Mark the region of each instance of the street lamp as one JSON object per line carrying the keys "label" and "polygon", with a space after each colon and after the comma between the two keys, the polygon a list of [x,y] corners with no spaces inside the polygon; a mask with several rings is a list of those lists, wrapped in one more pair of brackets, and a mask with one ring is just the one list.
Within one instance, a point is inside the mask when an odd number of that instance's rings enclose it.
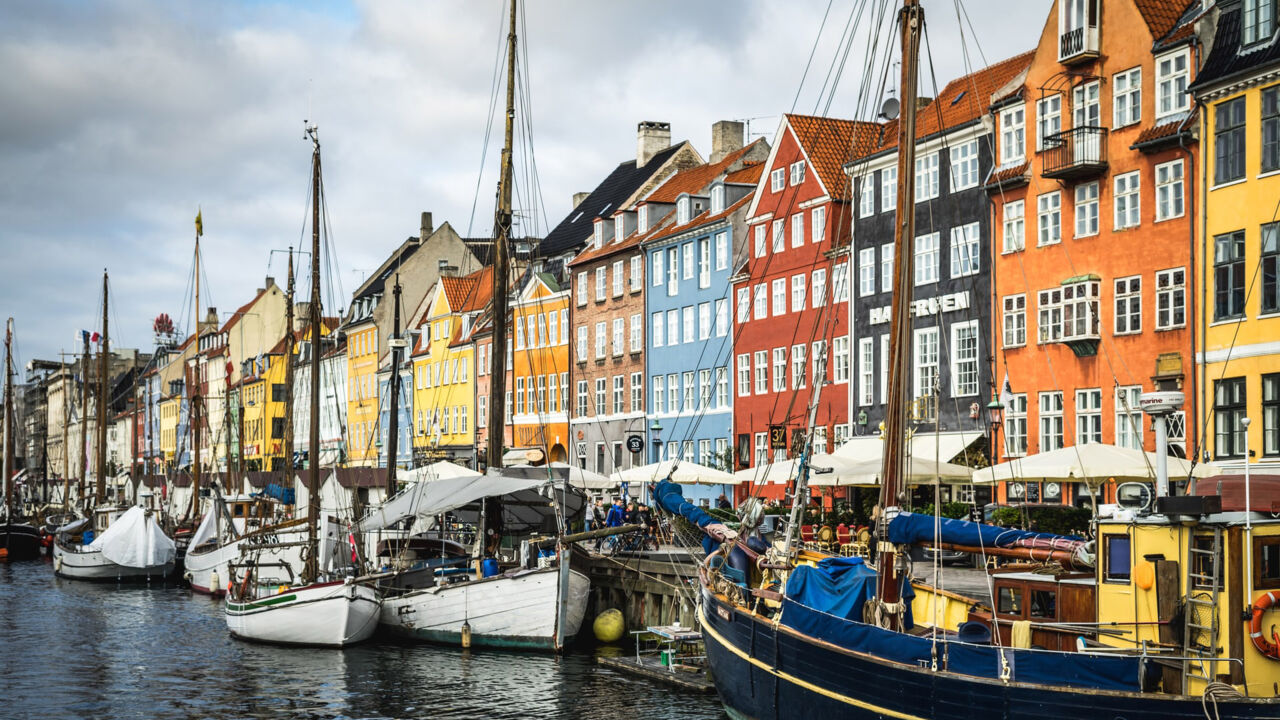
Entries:
{"label": "street lamp", "polygon": [[654,446],[654,462],[661,462],[661,448],[662,446],[661,433],[663,429],[658,420],[655,419],[649,429],[651,434],[651,441]]}
{"label": "street lamp", "polygon": [[998,436],[998,432],[1002,421],[1002,415],[1004,408],[1003,404],[999,401],[993,390],[992,399],[986,406],[988,424],[991,430],[989,446],[989,461],[991,465],[995,465],[998,459],[998,450],[996,444]]}

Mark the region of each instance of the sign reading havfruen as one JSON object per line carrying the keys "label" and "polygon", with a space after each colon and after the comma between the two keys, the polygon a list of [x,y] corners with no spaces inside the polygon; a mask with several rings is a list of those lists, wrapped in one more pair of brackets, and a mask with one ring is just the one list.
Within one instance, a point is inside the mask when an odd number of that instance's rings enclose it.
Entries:
{"label": "sign reading havfruen", "polygon": [[[928,316],[946,312],[952,312],[971,308],[970,291],[961,292],[930,298],[918,299],[912,302],[912,317]],[[887,306],[879,308],[872,308],[869,312],[869,322],[873,325],[888,323],[891,319],[891,307]]]}

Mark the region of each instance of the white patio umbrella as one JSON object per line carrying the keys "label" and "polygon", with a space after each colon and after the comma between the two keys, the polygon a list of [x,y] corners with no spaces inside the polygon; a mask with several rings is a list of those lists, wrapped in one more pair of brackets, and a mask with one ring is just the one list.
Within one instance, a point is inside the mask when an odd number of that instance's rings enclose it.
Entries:
{"label": "white patio umbrella", "polygon": [[557,470],[557,477],[563,472],[567,471],[569,484],[577,488],[585,490],[603,490],[616,488],[620,481],[615,478],[611,478],[593,471],[560,462],[547,463],[549,467]]}
{"label": "white patio umbrella", "polygon": [[767,464],[738,471],[732,474],[736,483],[785,483],[795,478],[799,469],[799,463],[796,459],[767,463]]}
{"label": "white patio umbrella", "polygon": [[[813,466],[820,469],[831,468],[831,473],[810,473],[810,484],[816,486],[880,486],[883,469],[883,459],[878,457],[857,461],[835,455],[816,454],[812,462]],[[903,469],[908,484],[931,484],[935,479],[945,484],[970,484],[973,469],[968,467],[913,455],[905,458]]]}
{"label": "white patio umbrella", "polygon": [[[1087,443],[1020,458],[1016,458],[973,472],[973,483],[988,483],[1012,480],[1031,480],[1046,479],[1091,482],[1114,478],[1118,481],[1155,479],[1155,467],[1160,458],[1154,453],[1106,444]],[[1167,458],[1169,478],[1173,479],[1190,476],[1201,478],[1219,474],[1219,468],[1208,464],[1193,465],[1186,460],[1170,456]]]}
{"label": "white patio umbrella", "polygon": [[[735,484],[741,481],[728,472],[687,461],[675,462],[669,460],[631,468],[616,474],[622,480],[630,483],[647,482],[654,482],[665,479],[670,475],[672,480],[678,483],[691,484],[697,483],[706,484]],[[675,470],[672,476],[672,469],[674,464]]]}
{"label": "white patio umbrella", "polygon": [[448,461],[438,461],[433,463],[408,470],[397,470],[397,481],[404,483],[423,481],[431,481],[443,479],[465,477],[479,477],[481,473]]}

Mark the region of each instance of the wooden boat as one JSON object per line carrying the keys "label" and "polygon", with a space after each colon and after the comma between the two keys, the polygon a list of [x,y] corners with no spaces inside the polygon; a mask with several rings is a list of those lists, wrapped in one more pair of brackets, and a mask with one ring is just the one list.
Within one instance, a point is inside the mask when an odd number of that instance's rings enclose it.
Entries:
{"label": "wooden boat", "polygon": [[237,496],[224,500],[216,498],[214,508],[208,513],[193,535],[185,557],[184,578],[194,592],[219,596],[226,594],[230,564],[241,562],[252,550],[269,563],[287,563],[296,575],[302,572],[304,550],[307,546],[308,532],[305,519],[279,520],[270,501],[248,496]]}
{"label": "wooden boat", "polygon": [[14,506],[12,488],[16,474],[15,459],[15,435],[14,428],[16,413],[15,403],[9,401],[14,397],[12,380],[13,374],[12,349],[13,319],[9,318],[6,326],[5,349],[4,407],[3,428],[3,474],[0,479],[4,484],[4,523],[0,527],[0,561],[19,561],[36,559],[41,555],[41,539],[39,531],[34,525],[21,521]]}
{"label": "wooden boat", "polygon": [[[103,507],[95,510],[92,526],[87,520],[74,524],[81,526],[64,529],[56,538],[53,550],[54,573],[59,577],[76,580],[114,582],[140,582],[161,581],[174,571],[177,547],[163,532],[151,512],[137,506],[129,508]],[[103,528],[100,534],[92,537],[90,528]]]}

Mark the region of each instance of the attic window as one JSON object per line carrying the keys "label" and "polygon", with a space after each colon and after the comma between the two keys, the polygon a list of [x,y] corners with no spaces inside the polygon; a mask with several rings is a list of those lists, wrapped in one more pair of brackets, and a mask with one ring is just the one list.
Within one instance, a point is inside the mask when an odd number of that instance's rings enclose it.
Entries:
{"label": "attic window", "polygon": [[597,220],[594,224],[594,234],[593,243],[595,248],[600,248],[603,242],[604,228],[604,222],[601,220]]}
{"label": "attic window", "polygon": [[951,104],[953,106],[961,100],[965,95],[967,91],[963,90],[952,100]]}
{"label": "attic window", "polygon": [[600,216],[604,216],[607,212],[612,206],[612,203],[609,203],[604,206],[599,213]]}
{"label": "attic window", "polygon": [[570,222],[573,223],[577,222],[582,216],[584,213],[580,210],[573,218]]}
{"label": "attic window", "polygon": [[690,198],[687,196],[681,196],[677,202],[677,224],[680,225],[686,224],[690,218]]}
{"label": "attic window", "polygon": [[614,237],[619,240],[625,237],[626,234],[625,229],[625,214],[620,214],[614,217]]}
{"label": "attic window", "polygon": [[637,232],[644,233],[648,231],[648,205],[642,205],[638,209],[637,216],[638,225]]}
{"label": "attic window", "polygon": [[715,185],[711,191],[711,214],[718,214],[724,210],[725,190],[723,185]]}

